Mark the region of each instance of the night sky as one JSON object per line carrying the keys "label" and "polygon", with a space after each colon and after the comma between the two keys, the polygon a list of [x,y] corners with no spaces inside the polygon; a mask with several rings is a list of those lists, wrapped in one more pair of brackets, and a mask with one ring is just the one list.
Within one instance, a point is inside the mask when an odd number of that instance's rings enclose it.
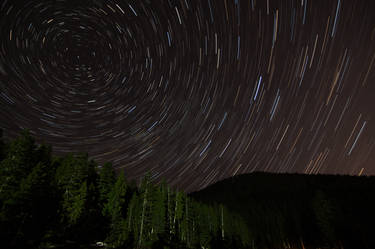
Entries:
{"label": "night sky", "polygon": [[0,125],[7,137],[14,138],[22,128],[28,128],[38,141],[53,145],[54,152],[59,155],[69,152],[86,152],[100,164],[111,161],[116,168],[123,169],[128,179],[136,179],[149,170],[155,179],[162,179],[187,191],[197,190],[224,178],[253,171],[367,175],[375,173],[375,35],[375,1],[331,0],[181,0],[177,1],[155,0],[102,0],[82,1],[48,0],[29,1],[1,0],[0,6]]}

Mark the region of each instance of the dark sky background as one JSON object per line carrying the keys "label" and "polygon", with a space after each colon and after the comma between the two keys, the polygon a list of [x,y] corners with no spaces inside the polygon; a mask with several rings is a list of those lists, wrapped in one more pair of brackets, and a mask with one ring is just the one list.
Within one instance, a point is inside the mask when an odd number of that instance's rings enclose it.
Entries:
{"label": "dark sky background", "polygon": [[169,183],[189,191],[197,190],[226,177],[256,171],[362,175],[375,173],[375,83],[375,1],[331,0],[216,0],[142,1],[110,0],[80,1],[52,0],[25,1],[1,0],[0,6],[0,125],[7,137],[14,138],[22,128],[28,128],[38,139],[52,145],[55,154],[83,151],[101,164],[109,160],[132,180],[151,170],[154,179],[166,178]]}

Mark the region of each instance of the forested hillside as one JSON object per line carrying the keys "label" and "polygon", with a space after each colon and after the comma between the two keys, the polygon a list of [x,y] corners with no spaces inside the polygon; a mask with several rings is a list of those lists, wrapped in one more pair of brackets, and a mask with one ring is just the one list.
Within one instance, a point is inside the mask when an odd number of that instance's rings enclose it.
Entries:
{"label": "forested hillside", "polygon": [[373,227],[375,223],[375,177],[334,176],[256,173],[233,177],[217,183],[203,190],[187,195],[180,191],[176,191],[165,183],[156,184],[152,182],[152,175],[147,173],[139,185],[126,181],[126,172],[115,173],[110,162],[100,166],[94,161],[89,159],[87,154],[69,154],[65,156],[53,156],[51,147],[46,145],[38,145],[28,132],[24,131],[18,138],[11,141],[0,140],[0,240],[3,248],[92,248],[99,240],[109,248],[248,248],[272,249],[279,248],[366,248],[370,249],[375,248],[375,240],[373,236]]}
{"label": "forested hillside", "polygon": [[165,183],[156,185],[152,183],[150,174],[146,175],[139,186],[127,183],[124,171],[116,175],[110,163],[100,166],[93,160],[89,160],[87,154],[67,155],[63,157],[52,156],[50,146],[36,144],[34,138],[25,130],[16,140],[6,142],[0,139],[0,239],[2,248],[48,248],[52,247],[69,248],[87,248],[99,241],[103,241],[108,248],[240,248],[251,244],[251,235],[242,219],[222,205],[206,205],[187,197],[185,193],[173,190]]}
{"label": "forested hillside", "polygon": [[226,179],[210,186],[203,190],[191,194],[191,196],[207,204],[222,203],[231,210],[241,215],[247,224],[257,248],[294,248],[338,248],[371,249],[375,248],[374,228],[375,220],[375,177],[360,176],[308,175],[259,173],[241,175]]}

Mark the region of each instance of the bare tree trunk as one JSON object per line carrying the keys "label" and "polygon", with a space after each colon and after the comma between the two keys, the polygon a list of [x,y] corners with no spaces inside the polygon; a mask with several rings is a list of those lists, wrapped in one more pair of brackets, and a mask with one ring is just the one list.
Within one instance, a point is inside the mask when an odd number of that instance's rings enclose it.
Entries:
{"label": "bare tree trunk", "polygon": [[221,204],[221,229],[222,239],[224,239],[224,226],[223,211],[223,207]]}
{"label": "bare tree trunk", "polygon": [[185,219],[186,223],[185,232],[186,233],[185,236],[187,243],[188,246],[190,246],[189,235],[189,225],[188,218],[189,220],[188,211],[188,199],[186,196],[185,201],[185,206],[186,212],[185,210],[186,215]]}
{"label": "bare tree trunk", "polygon": [[147,201],[147,196],[148,188],[146,185],[146,189],[145,191],[143,205],[142,212],[141,223],[139,239],[139,247],[141,244],[143,231],[144,223],[145,213]]}
{"label": "bare tree trunk", "polygon": [[175,209],[173,223],[173,231],[175,230],[176,218],[177,214],[178,202],[178,198],[179,192],[176,192],[175,201]]}
{"label": "bare tree trunk", "polygon": [[128,224],[128,231],[130,231],[131,226],[132,212],[133,207],[130,205],[129,215]]}
{"label": "bare tree trunk", "polygon": [[170,190],[168,186],[167,188],[167,203],[168,215],[169,227],[169,231],[170,235],[172,232],[172,228],[171,230],[172,225],[171,214],[170,197]]}

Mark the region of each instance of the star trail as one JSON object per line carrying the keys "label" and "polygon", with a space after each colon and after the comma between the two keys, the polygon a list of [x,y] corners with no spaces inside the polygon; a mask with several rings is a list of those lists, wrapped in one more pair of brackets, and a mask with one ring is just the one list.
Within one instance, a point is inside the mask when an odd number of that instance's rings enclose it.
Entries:
{"label": "star trail", "polygon": [[0,5],[0,126],[9,137],[15,137],[21,129],[27,128],[40,140],[52,145],[56,154],[83,151],[101,164],[108,161],[134,180],[150,170],[154,179],[166,179],[170,183],[188,191],[197,190],[226,177],[256,171],[279,172],[295,172],[309,174],[333,174],[370,175],[375,173],[375,130],[373,122],[375,99],[375,18],[373,1],[330,0],[263,0],[216,0],[142,1],[110,0],[74,1],[58,0],[22,1],[4,0]]}

